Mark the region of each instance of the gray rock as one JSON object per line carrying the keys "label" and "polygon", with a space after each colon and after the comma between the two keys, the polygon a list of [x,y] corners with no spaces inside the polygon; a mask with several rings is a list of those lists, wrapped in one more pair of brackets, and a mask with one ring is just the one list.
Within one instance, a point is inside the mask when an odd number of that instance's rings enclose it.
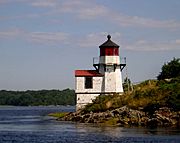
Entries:
{"label": "gray rock", "polygon": [[128,108],[130,107],[124,106],[123,107],[115,109],[110,111],[95,113],[92,112],[84,114],[85,113],[79,112],[71,113],[62,118],[58,119],[59,120],[70,121],[86,123],[102,123],[106,121],[110,120],[114,118],[118,119],[117,124],[117,125],[122,126],[122,125],[139,126],[147,126],[151,127],[164,126],[175,126],[180,127],[180,112],[172,112],[171,109],[170,109],[166,107],[161,108],[155,111],[152,117],[145,114],[145,112],[137,110],[132,109]]}

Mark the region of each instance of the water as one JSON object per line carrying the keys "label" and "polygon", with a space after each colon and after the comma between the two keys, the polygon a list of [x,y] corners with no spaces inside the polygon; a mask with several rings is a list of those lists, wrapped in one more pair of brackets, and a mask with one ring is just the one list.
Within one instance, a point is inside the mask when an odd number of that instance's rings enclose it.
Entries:
{"label": "water", "polygon": [[55,107],[6,107],[1,106],[0,109],[0,143],[62,143],[94,143],[100,143],[109,142],[114,143],[118,142],[123,143],[133,143],[131,142],[138,143],[180,143],[180,130],[174,129],[167,129],[161,128],[157,129],[137,128],[110,127],[106,126],[99,126],[91,124],[78,124],[70,122],[63,122],[54,120],[54,118],[47,116],[48,113],[65,111],[66,112],[73,111],[76,109],[71,106],[67,107],[63,106]]}

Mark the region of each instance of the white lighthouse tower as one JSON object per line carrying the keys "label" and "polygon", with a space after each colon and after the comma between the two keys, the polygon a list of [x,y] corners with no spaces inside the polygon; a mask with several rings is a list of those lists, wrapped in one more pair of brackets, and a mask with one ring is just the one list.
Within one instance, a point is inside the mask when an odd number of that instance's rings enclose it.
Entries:
{"label": "white lighthouse tower", "polygon": [[111,41],[111,36],[109,35],[107,36],[108,40],[106,42],[99,46],[100,50],[99,67],[99,73],[103,74],[104,76],[104,81],[103,85],[104,87],[103,92],[106,93],[121,93],[123,92],[122,81],[121,69],[122,65],[120,63],[119,51],[119,47],[118,45]]}
{"label": "white lighthouse tower", "polygon": [[75,72],[76,90],[75,88],[76,96],[76,109],[78,110],[82,108],[87,104],[92,102],[96,97],[102,94],[112,94],[116,93],[123,94],[122,77],[121,73],[126,64],[121,64],[120,60],[119,51],[119,45],[118,45],[112,41],[111,40],[111,36],[109,35],[106,37],[108,38],[106,42],[99,46],[100,50],[100,54],[98,63],[92,63],[95,68],[95,70],[76,70]]}

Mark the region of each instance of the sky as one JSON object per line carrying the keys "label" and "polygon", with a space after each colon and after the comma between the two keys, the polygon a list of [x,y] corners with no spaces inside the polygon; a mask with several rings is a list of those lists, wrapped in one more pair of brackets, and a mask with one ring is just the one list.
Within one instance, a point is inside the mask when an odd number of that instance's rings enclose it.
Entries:
{"label": "sky", "polygon": [[61,89],[70,88],[74,90],[75,86],[74,70],[81,69],[93,69],[93,57],[99,57],[99,46],[107,40],[107,35],[110,34],[114,42],[120,46],[120,56],[127,58],[127,68],[122,72],[124,78],[127,75],[133,83],[139,82],[148,79],[155,79],[161,70],[162,65],[173,59],[173,57],[180,58],[180,1],[178,0],[115,0],[0,0],[0,90],[24,90]]}

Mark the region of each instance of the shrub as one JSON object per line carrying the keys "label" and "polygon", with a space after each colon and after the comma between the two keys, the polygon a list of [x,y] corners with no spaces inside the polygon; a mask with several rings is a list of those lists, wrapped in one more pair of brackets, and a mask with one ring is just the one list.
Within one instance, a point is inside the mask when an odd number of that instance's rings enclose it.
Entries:
{"label": "shrub", "polygon": [[160,74],[157,76],[157,79],[160,80],[166,79],[175,78],[179,76],[180,76],[180,58],[173,58],[173,60],[169,61],[171,62],[166,63],[162,66]]}

